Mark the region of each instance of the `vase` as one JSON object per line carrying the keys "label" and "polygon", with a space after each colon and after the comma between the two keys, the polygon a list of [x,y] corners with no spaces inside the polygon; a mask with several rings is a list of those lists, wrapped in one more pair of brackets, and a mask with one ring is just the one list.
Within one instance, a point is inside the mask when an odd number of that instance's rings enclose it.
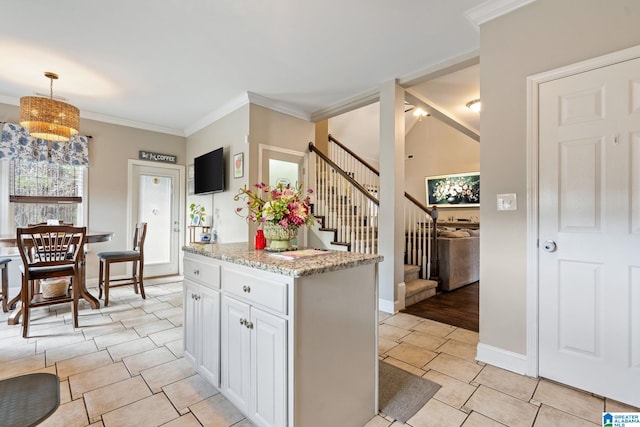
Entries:
{"label": "vase", "polygon": [[298,230],[298,226],[291,226],[288,228],[284,228],[278,224],[276,224],[265,222],[263,225],[264,237],[268,240],[268,244],[264,249],[268,251],[283,251],[292,250],[291,240],[297,236]]}

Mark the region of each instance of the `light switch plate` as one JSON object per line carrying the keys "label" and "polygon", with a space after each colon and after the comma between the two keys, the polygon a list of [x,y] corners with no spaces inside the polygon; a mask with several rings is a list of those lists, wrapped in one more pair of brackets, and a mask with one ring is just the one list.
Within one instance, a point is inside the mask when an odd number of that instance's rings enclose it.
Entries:
{"label": "light switch plate", "polygon": [[497,194],[497,211],[513,211],[517,210],[517,198],[515,193],[508,193],[504,194]]}

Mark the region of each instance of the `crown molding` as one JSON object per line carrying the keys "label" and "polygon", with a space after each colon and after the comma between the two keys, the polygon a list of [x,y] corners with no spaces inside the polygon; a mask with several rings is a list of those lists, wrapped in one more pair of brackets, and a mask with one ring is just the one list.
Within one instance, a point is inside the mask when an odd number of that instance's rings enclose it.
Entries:
{"label": "crown molding", "polygon": [[227,115],[250,103],[248,93],[244,93],[239,96],[229,101],[219,108],[184,129],[184,134],[188,137],[199,131]]}
{"label": "crown molding", "polygon": [[19,98],[14,97],[0,94],[0,103],[11,105],[19,106]]}
{"label": "crown molding", "polygon": [[94,112],[81,110],[80,115],[81,119],[86,119],[128,127],[160,133],[183,137],[186,137],[183,131],[178,129],[170,128],[147,123],[124,119],[119,117],[111,116]]}
{"label": "crown molding", "polygon": [[379,88],[375,88],[368,91],[361,93],[360,94],[346,99],[334,105],[317,111],[311,114],[310,121],[315,122],[322,121],[371,104],[379,101]]}
{"label": "crown molding", "polygon": [[[182,130],[155,125],[147,123],[124,119],[119,117],[111,116],[84,110],[80,110],[80,118],[83,119],[93,120],[122,126],[135,128],[150,131],[166,134],[184,137],[185,135]],[[0,103],[10,105],[19,106],[20,104],[18,97],[4,95],[0,94]]]}
{"label": "crown molding", "polygon": [[279,101],[251,92],[247,92],[250,103],[264,107],[277,112],[295,117],[307,121],[311,120],[310,114],[294,107],[284,102]]}
{"label": "crown molding", "polygon": [[524,6],[534,2],[536,0],[489,0],[465,12],[466,17],[477,29],[482,24],[513,11]]}

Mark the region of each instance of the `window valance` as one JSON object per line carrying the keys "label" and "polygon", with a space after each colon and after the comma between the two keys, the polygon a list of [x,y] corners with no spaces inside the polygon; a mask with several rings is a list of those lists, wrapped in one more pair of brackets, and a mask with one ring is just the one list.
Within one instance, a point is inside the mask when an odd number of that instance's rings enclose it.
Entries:
{"label": "window valance", "polygon": [[25,128],[18,124],[10,123],[2,123],[2,133],[0,139],[0,160],[18,160],[38,162],[46,162],[57,164],[88,167],[89,163],[88,148],[88,138],[83,135],[75,135],[67,142],[49,141],[31,137]]}

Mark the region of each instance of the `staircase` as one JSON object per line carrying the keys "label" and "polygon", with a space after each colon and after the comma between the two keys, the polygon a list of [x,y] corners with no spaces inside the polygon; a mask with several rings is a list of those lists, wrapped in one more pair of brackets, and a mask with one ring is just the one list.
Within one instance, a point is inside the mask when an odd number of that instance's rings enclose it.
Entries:
{"label": "staircase", "polygon": [[438,282],[434,280],[419,279],[419,275],[420,267],[415,265],[404,265],[404,279],[406,288],[405,299],[405,307],[409,306],[429,298],[436,294]]}
{"label": "staircase", "polygon": [[[329,155],[325,154],[309,143],[309,151],[316,154],[312,166],[316,170],[311,172],[315,178],[315,195],[314,214],[322,223],[313,231],[325,247],[361,253],[378,253],[378,220],[379,202],[378,198],[379,180],[379,172],[334,138],[329,136]],[[405,307],[435,295],[437,286],[438,265],[436,240],[432,230],[436,230],[437,210],[423,205],[415,198],[405,192],[405,282],[406,286]]]}

